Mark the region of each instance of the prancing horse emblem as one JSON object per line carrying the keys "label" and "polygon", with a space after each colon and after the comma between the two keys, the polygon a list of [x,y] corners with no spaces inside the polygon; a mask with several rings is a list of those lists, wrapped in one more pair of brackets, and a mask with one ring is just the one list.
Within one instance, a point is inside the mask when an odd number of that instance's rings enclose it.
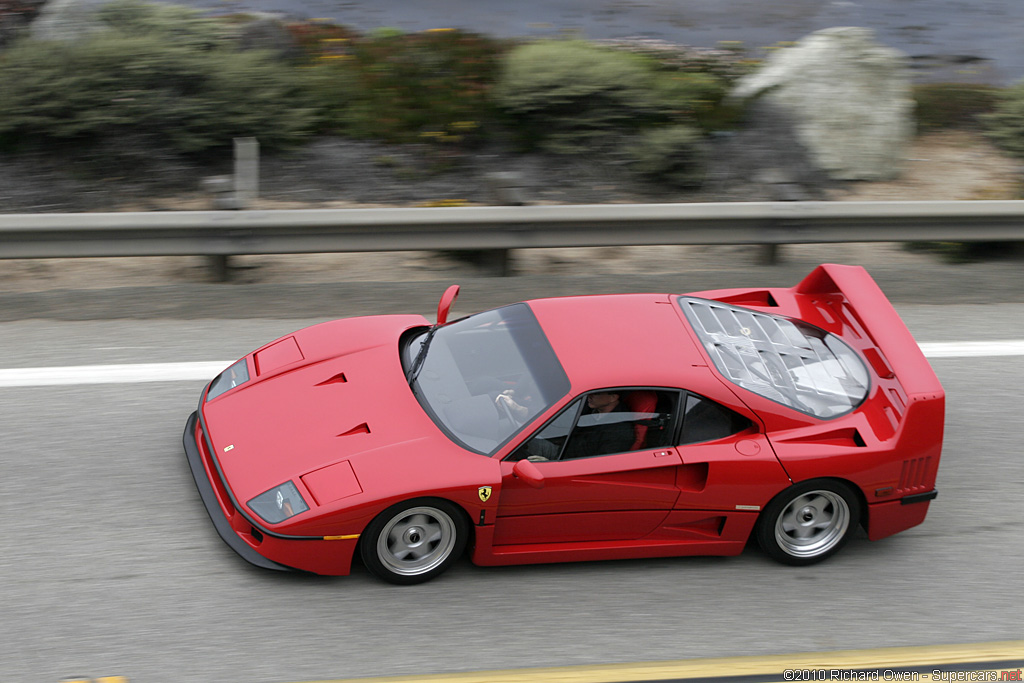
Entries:
{"label": "prancing horse emblem", "polygon": [[492,486],[481,486],[478,490],[479,497],[482,502],[486,502],[491,496],[492,490]]}

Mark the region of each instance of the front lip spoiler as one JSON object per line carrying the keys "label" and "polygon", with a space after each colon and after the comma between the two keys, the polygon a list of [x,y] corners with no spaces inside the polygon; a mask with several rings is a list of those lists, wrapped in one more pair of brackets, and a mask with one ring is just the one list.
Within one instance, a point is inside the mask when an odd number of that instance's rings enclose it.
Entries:
{"label": "front lip spoiler", "polygon": [[900,499],[901,505],[906,505],[924,502],[932,500],[936,498],[938,494],[936,489],[927,492],[906,496]]}
{"label": "front lip spoiler", "polygon": [[183,438],[183,444],[192,475],[204,505],[219,535],[226,544],[247,562],[262,568],[280,571],[294,571],[293,569],[263,557],[238,536],[223,513],[207,475],[195,439],[196,428],[198,419],[197,411],[194,411],[188,419]]}

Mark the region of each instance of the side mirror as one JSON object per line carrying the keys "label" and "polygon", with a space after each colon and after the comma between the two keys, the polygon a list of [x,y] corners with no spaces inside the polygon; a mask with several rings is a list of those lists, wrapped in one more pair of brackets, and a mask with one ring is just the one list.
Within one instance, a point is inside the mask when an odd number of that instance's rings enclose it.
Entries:
{"label": "side mirror", "polygon": [[444,325],[447,321],[448,315],[451,307],[458,295],[460,289],[458,285],[452,285],[446,289],[439,302],[436,324],[439,326]]}
{"label": "side mirror", "polygon": [[540,489],[544,487],[544,476],[534,463],[526,459],[517,461],[513,468],[513,475],[524,481],[533,488]]}

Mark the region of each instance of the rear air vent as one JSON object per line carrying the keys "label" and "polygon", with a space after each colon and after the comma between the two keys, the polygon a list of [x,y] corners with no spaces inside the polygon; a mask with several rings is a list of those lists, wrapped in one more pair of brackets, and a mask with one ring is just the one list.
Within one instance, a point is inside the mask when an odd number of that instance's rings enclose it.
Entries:
{"label": "rear air vent", "polygon": [[842,428],[825,432],[803,435],[793,438],[788,438],[779,440],[785,443],[804,443],[820,445],[827,445],[847,447],[867,447],[864,439],[856,428]]}
{"label": "rear air vent", "polygon": [[888,393],[892,407],[898,416],[902,417],[902,416],[906,409],[906,405],[902,396],[895,388],[890,388]]}
{"label": "rear air vent", "polygon": [[878,376],[884,379],[892,379],[895,374],[888,362],[878,349],[872,347],[864,349],[863,353]]}
{"label": "rear air vent", "polygon": [[769,290],[760,290],[756,291],[746,292],[736,295],[720,297],[716,300],[726,303],[743,306],[777,307],[778,303]]}
{"label": "rear air vent", "polygon": [[925,488],[931,456],[913,459],[909,459],[904,461],[897,491],[903,493],[917,489]]}

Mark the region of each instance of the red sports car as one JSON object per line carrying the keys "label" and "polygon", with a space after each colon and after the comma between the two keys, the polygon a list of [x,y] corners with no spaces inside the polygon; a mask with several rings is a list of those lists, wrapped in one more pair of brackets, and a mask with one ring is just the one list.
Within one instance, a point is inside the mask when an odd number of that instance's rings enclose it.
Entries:
{"label": "red sports car", "polygon": [[416,315],[373,316],[333,321],[298,331],[246,355],[207,385],[185,429],[184,446],[198,489],[220,535],[243,559],[262,567],[345,576],[356,553],[374,574],[399,585],[421,582],[439,575],[468,548],[474,564],[496,565],[669,556],[739,554],[753,534],[767,555],[786,564],[810,565],[839,551],[859,524],[873,541],[920,524],[934,496],[943,433],[944,391],[917,344],[873,279],[860,267],[822,265],[794,288],[732,289],[682,295],[639,294],[552,298],[519,303],[447,322],[457,286],[444,293],[435,325]]}

